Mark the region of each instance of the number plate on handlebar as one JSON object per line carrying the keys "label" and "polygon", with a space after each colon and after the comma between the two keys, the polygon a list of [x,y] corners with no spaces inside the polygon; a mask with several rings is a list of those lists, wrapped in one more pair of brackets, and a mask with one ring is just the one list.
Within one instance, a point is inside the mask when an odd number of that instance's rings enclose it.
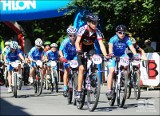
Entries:
{"label": "number plate on handlebar", "polygon": [[92,56],[92,60],[94,64],[101,64],[102,63],[102,59],[99,55],[95,54]]}
{"label": "number plate on handlebar", "polygon": [[76,60],[73,60],[69,61],[70,66],[73,68],[77,68],[78,66],[78,61]]}
{"label": "number plate on handlebar", "polygon": [[36,62],[37,66],[40,66],[41,67],[43,63],[42,62],[41,60],[37,60]]}
{"label": "number plate on handlebar", "polygon": [[15,68],[18,67],[19,64],[15,62],[11,62],[11,64],[10,62],[11,66]]}
{"label": "number plate on handlebar", "polygon": [[50,61],[51,68],[52,67],[54,67],[58,64],[54,61]]}
{"label": "number plate on handlebar", "polygon": [[129,64],[129,58],[127,57],[121,57],[120,60],[120,65],[124,66],[128,66]]}

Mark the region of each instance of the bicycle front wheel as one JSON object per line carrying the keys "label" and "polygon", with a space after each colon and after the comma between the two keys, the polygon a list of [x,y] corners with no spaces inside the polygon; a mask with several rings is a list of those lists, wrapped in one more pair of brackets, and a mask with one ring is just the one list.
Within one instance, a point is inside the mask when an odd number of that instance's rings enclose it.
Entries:
{"label": "bicycle front wheel", "polygon": [[120,86],[118,88],[117,103],[119,107],[123,107],[125,103],[127,94],[128,78],[127,75],[127,71],[124,71],[121,77],[120,84]]}
{"label": "bicycle front wheel", "polygon": [[95,73],[92,73],[90,76],[90,87],[91,88],[87,89],[87,105],[89,109],[90,112],[91,110],[91,112],[95,110],[98,104],[100,93],[100,80],[99,76]]}
{"label": "bicycle front wheel", "polygon": [[14,80],[13,93],[14,97],[17,98],[17,88],[18,90],[17,81],[17,74],[15,73],[13,73],[13,79],[14,77],[13,81]]}
{"label": "bicycle front wheel", "polygon": [[137,100],[140,98],[140,75],[138,71],[135,71],[134,77],[133,78],[134,82],[133,86],[134,90],[134,95]]}
{"label": "bicycle front wheel", "polygon": [[36,75],[35,89],[35,95],[37,96],[41,95],[43,87],[43,80],[41,71],[40,70],[39,74]]}

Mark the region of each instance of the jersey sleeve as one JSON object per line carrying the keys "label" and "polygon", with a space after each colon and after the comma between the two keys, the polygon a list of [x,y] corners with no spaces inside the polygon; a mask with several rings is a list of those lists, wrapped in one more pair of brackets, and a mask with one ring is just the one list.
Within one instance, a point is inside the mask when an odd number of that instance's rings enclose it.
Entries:
{"label": "jersey sleeve", "polygon": [[80,27],[77,33],[78,34],[76,35],[81,37],[84,33],[86,29],[86,26],[81,26],[83,27]]}
{"label": "jersey sleeve", "polygon": [[97,40],[102,40],[103,36],[102,38],[102,34],[99,29],[98,31],[97,29],[96,35],[97,33]]}
{"label": "jersey sleeve", "polygon": [[132,42],[129,38],[127,41],[127,45],[130,46],[132,45]]}
{"label": "jersey sleeve", "polygon": [[111,39],[110,37],[109,44],[113,44],[114,42],[114,38],[112,37]]}
{"label": "jersey sleeve", "polygon": [[68,38],[66,38],[61,44],[59,50],[63,51],[63,50],[65,47],[68,41]]}

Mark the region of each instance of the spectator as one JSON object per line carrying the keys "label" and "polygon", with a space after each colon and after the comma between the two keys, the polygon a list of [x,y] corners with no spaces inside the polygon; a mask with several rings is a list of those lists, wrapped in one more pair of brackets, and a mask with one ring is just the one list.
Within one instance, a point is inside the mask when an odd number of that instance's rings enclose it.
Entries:
{"label": "spectator", "polygon": [[144,50],[147,54],[148,53],[153,53],[155,51],[151,46],[151,42],[148,38],[146,41],[145,39],[145,44],[146,48],[145,46]]}

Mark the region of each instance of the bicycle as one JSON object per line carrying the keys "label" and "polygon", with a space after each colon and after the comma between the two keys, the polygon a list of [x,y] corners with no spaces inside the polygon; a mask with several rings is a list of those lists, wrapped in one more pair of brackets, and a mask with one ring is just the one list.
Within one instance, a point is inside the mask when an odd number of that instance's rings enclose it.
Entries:
{"label": "bicycle", "polygon": [[129,65],[129,61],[128,57],[123,57],[111,56],[111,58],[115,58],[116,63],[116,67],[113,78],[112,88],[111,89],[112,93],[112,97],[113,98],[109,99],[109,105],[112,106],[114,105],[115,100],[117,100],[117,104],[119,107],[123,107],[125,103],[126,99],[127,91],[128,78],[127,73],[127,68],[125,68]]}
{"label": "bicycle", "polygon": [[17,77],[18,71],[18,66],[22,64],[21,63],[19,60],[15,60],[17,61],[11,62],[8,64],[11,65],[13,67],[12,76],[12,84],[13,94],[16,99],[17,97],[17,92],[18,88],[21,88],[22,84],[22,79],[18,79]]}
{"label": "bicycle", "polygon": [[68,103],[69,104],[73,103],[73,105],[76,105],[75,92],[76,94],[77,86],[78,86],[77,83],[78,82],[77,77],[78,77],[77,72],[78,68],[77,70],[78,64],[77,60],[71,60],[69,61],[68,61],[70,65],[71,70],[70,68],[69,80],[68,85],[69,88],[67,97]]}
{"label": "bicycle", "polygon": [[77,107],[78,109],[82,109],[84,105],[85,101],[85,96],[87,96],[87,105],[90,112],[94,111],[96,108],[98,104],[100,93],[100,79],[98,75],[97,76],[97,72],[98,70],[96,65],[101,63],[102,62],[102,58],[99,55],[95,54],[90,54],[84,53],[85,65],[85,69],[84,78],[82,86],[82,99],[81,101],[77,101],[76,99]]}
{"label": "bicycle", "polygon": [[57,61],[48,61],[49,65],[50,63],[51,69],[50,78],[49,79],[45,78],[45,89],[50,90],[52,93],[54,89],[55,87],[55,89],[58,94],[58,77],[55,76],[56,74],[58,76],[56,66],[57,68]]}
{"label": "bicycle", "polygon": [[43,62],[40,60],[35,60],[37,61],[33,60],[33,62],[35,62],[37,66],[36,65],[35,76],[33,78],[33,84],[34,88],[35,96],[37,96],[41,95],[43,88],[43,83],[42,70]]}
{"label": "bicycle", "polygon": [[131,98],[130,97],[132,88],[134,89],[134,95],[136,99],[136,100],[140,99],[140,68],[139,70],[140,66],[140,60],[136,59],[137,60],[133,59],[130,59],[131,62],[129,64],[129,68],[130,72],[129,70],[129,75],[128,90],[127,99]]}

